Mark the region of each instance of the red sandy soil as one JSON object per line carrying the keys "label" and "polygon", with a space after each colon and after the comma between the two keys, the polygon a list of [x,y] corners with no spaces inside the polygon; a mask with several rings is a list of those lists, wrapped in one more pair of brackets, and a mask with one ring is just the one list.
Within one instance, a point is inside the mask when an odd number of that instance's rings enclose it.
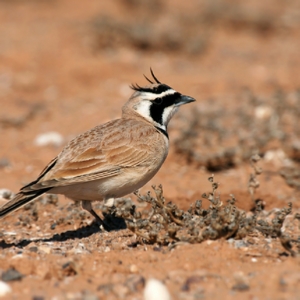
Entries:
{"label": "red sandy soil", "polygon": [[[180,135],[182,123],[188,124],[193,109],[207,107],[215,97],[222,99],[238,94],[246,87],[258,95],[271,95],[279,88],[288,93],[299,89],[300,49],[300,6],[298,1],[251,1],[246,4],[242,1],[143,1],[96,1],[62,0],[42,1],[0,0],[0,9],[0,187],[16,192],[23,185],[34,179],[48,162],[59,153],[65,143],[78,134],[96,125],[120,116],[120,109],[131,94],[129,87],[131,83],[145,84],[144,74],[149,74],[150,65],[159,79],[183,93],[196,98],[197,102],[182,108],[170,124],[169,132],[171,143],[170,153],[160,172],[141,190],[142,194],[151,189],[152,184],[163,184],[165,198],[185,209],[211,189],[207,179],[212,173],[176,152],[174,142]],[[292,257],[277,238],[249,236],[239,242],[222,239],[195,244],[181,244],[171,249],[165,246],[136,243],[136,236],[127,229],[103,233],[91,223],[92,219],[64,197],[60,197],[57,204],[37,204],[38,218],[34,219],[26,209],[1,220],[0,243],[0,276],[12,267],[23,275],[22,279],[8,282],[13,291],[2,299],[142,299],[145,282],[152,277],[164,282],[173,299],[300,299],[300,256]],[[285,162],[275,158],[271,160],[261,159],[260,164],[264,172],[259,176],[260,186],[255,195],[264,201],[266,211],[286,207],[289,201],[293,204],[292,218],[299,210],[299,191],[287,185],[278,172]],[[233,193],[237,199],[236,207],[249,211],[253,204],[247,189],[249,175],[252,171],[248,162],[242,162],[233,168],[215,173],[215,178],[220,184],[219,191],[224,202]],[[52,131],[59,132],[65,141],[62,145],[39,146],[34,143],[37,135]],[[69,222],[57,222],[66,215],[71,217]],[[26,221],[20,223],[20,214]]]}

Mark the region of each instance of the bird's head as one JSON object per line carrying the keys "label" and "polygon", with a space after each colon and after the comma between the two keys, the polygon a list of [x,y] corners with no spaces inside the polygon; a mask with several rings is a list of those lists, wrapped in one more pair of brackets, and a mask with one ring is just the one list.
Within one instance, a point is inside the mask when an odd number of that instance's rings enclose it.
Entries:
{"label": "bird's head", "polygon": [[195,99],[189,96],[184,95],[180,93],[173,89],[169,86],[160,82],[155,76],[151,68],[150,70],[154,81],[150,80],[145,75],[145,77],[151,84],[144,87],[142,87],[136,84],[130,87],[135,91],[127,103],[123,106],[123,114],[125,114],[133,110],[133,111],[152,123],[153,125],[162,129],[166,131],[169,122],[172,117],[177,110],[179,106],[195,101]]}

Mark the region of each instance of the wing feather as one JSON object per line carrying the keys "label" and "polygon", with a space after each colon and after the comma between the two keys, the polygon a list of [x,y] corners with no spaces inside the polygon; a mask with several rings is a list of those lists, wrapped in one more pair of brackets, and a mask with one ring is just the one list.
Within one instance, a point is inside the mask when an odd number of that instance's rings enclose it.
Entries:
{"label": "wing feather", "polygon": [[118,149],[121,150],[121,151],[112,155],[110,154],[108,157],[109,162],[114,165],[118,165],[124,167],[136,167],[141,166],[146,164],[149,153],[149,151],[144,147],[133,147],[129,145],[122,145],[124,146]]}
{"label": "wing feather", "polygon": [[[131,124],[116,119],[114,122],[109,122],[104,126],[96,127],[89,132],[87,132],[71,141],[65,148],[58,157],[54,160],[46,167],[37,180],[23,188],[23,192],[54,187],[71,185],[76,183],[102,179],[118,175],[125,169],[130,168],[151,166],[155,161],[149,159],[149,154],[153,158],[161,145],[157,137],[159,135],[155,129],[151,126],[145,126],[143,131],[140,130],[141,123],[130,120]],[[151,140],[149,137],[153,137],[152,142],[147,144],[143,143],[145,134]],[[130,131],[127,130],[130,126]]]}

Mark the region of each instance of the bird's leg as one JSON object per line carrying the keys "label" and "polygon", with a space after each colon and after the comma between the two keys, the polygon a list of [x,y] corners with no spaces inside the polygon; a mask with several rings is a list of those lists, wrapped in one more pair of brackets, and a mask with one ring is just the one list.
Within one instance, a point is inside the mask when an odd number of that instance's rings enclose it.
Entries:
{"label": "bird's leg", "polygon": [[91,201],[81,201],[82,205],[82,208],[87,211],[92,215],[94,216],[96,222],[102,230],[106,231],[110,231],[117,228],[119,229],[122,228],[122,229],[127,227],[123,219],[120,222],[120,218],[115,217],[113,209],[114,205],[114,198],[111,198],[104,204],[109,208],[107,212],[102,211],[103,217],[104,215],[104,220],[99,217],[92,207]]}
{"label": "bird's leg", "polygon": [[82,207],[83,209],[87,211],[92,215],[93,215],[98,225],[104,228],[104,230],[106,226],[104,222],[97,214],[93,209],[92,206],[91,201],[81,201]]}

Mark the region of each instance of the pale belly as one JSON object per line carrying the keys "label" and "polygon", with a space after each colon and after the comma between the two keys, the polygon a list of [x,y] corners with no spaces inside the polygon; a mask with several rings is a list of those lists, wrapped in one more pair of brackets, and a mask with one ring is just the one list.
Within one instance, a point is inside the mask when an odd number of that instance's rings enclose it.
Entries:
{"label": "pale belly", "polygon": [[127,171],[116,176],[84,183],[77,183],[74,185],[56,187],[48,191],[48,193],[58,194],[62,194],[71,199],[76,200],[82,200],[97,201],[111,198],[115,198],[122,197],[135,191],[143,186],[156,174],[160,167],[143,173],[138,170]]}

